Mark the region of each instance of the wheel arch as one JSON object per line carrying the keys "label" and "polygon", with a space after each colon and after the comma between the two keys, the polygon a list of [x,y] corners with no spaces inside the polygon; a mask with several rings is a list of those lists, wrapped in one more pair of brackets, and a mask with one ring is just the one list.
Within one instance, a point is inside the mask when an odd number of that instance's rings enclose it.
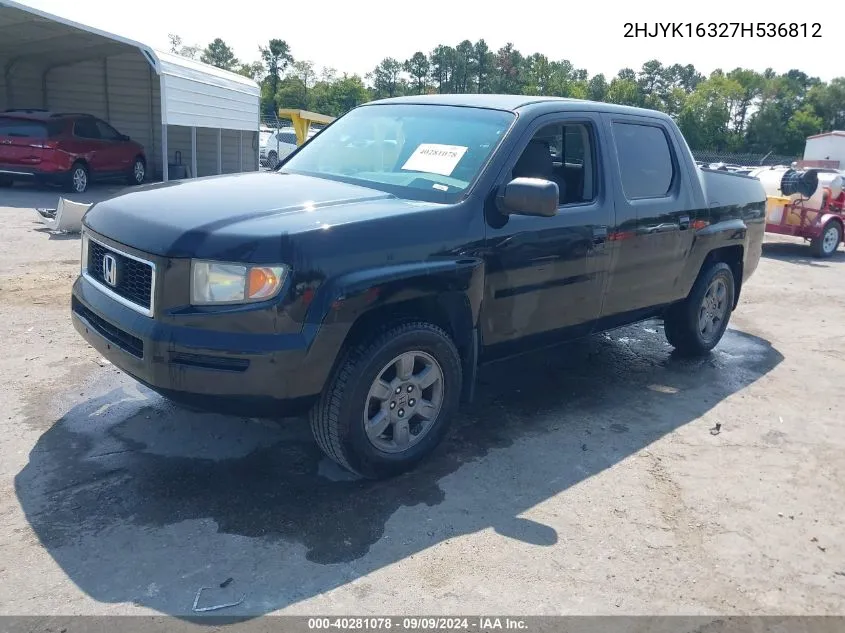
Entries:
{"label": "wheel arch", "polygon": [[839,224],[840,234],[840,242],[845,241],[845,219],[839,215],[831,213],[823,215],[819,223],[822,232],[827,225],[831,222],[835,222]]}
{"label": "wheel arch", "polygon": [[459,350],[470,345],[474,327],[472,309],[468,297],[461,291],[439,294],[432,294],[379,305],[361,314],[353,323],[344,341],[344,346],[355,345],[372,334],[376,330],[393,326],[399,323],[409,321],[424,321],[440,327],[450,336]]}
{"label": "wheel arch", "polygon": [[338,346],[326,379],[334,374],[346,351],[386,328],[408,321],[424,321],[440,327],[448,334],[459,351],[464,368],[464,381],[465,395],[471,398],[479,345],[477,325],[483,293],[483,260],[467,258],[401,265],[358,272],[335,281],[314,299],[313,312],[307,319],[311,322],[321,321],[320,329],[340,326],[347,331]]}
{"label": "wheel arch", "polygon": [[737,244],[718,247],[708,252],[703,262],[699,272],[699,276],[713,264],[718,263],[725,263],[730,267],[734,278],[734,297],[732,310],[737,307],[743,283],[743,273],[745,249],[743,245]]}

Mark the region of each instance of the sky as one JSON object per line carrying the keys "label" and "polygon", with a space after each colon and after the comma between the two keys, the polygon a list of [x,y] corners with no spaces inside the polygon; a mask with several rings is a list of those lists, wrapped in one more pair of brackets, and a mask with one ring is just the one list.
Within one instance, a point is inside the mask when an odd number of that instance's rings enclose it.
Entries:
{"label": "sky", "polygon": [[[259,60],[258,48],[272,38],[286,39],[296,60],[311,60],[318,69],[326,67],[363,76],[388,55],[403,61],[418,50],[428,53],[439,43],[454,45],[467,38],[473,42],[483,37],[493,51],[509,42],[526,55],[538,51],[553,60],[568,59],[577,67],[612,78],[623,66],[638,70],[646,60],[658,59],[665,65],[690,63],[706,75],[718,67],[726,71],[739,66],[760,71],[770,67],[781,73],[795,67],[825,81],[845,74],[836,38],[841,39],[841,25],[836,22],[837,11],[817,9],[817,4],[804,11],[801,3],[778,0],[705,0],[700,2],[653,0],[603,0],[590,2],[535,0],[527,3],[454,0],[424,0],[420,3],[397,0],[323,0],[319,2],[272,2],[268,0],[238,0],[232,3],[191,0],[146,0],[129,10],[115,0],[17,0],[35,8],[134,39],[161,50],[168,50],[168,32],[180,35],[185,44],[203,46],[218,36],[228,43],[243,62]],[[822,37],[740,36],[724,38],[696,37],[697,24],[728,23],[729,32],[735,29],[733,23],[758,24],[805,24],[808,36],[818,31]],[[627,23],[637,23],[652,32],[656,24],[682,24],[683,37],[624,37]],[[688,37],[688,23],[692,24],[693,38]],[[300,14],[300,7],[313,11]]]}

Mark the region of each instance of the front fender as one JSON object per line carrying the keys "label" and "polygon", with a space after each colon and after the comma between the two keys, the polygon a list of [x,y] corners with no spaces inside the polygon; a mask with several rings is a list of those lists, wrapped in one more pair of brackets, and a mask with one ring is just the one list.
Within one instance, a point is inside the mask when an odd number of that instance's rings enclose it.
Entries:
{"label": "front fender", "polygon": [[302,390],[317,394],[321,391],[352,328],[362,318],[379,310],[427,300],[434,302],[448,314],[455,327],[469,334],[478,322],[484,287],[484,264],[480,258],[462,257],[430,260],[365,269],[351,272],[325,282],[314,295],[303,322],[302,335],[309,351],[303,361],[309,364],[308,379],[310,384],[302,386]]}

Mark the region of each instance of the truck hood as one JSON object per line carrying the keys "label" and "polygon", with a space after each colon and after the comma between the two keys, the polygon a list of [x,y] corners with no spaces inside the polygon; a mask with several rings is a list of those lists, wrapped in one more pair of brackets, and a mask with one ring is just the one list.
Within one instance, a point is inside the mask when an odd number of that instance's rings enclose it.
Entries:
{"label": "truck hood", "polygon": [[403,200],[382,191],[314,177],[276,172],[260,172],[175,181],[135,188],[93,206],[84,217],[84,226],[111,239],[144,252],[167,257],[192,257],[263,263],[277,260],[285,243],[298,233],[324,230],[346,224],[422,211],[440,205]]}

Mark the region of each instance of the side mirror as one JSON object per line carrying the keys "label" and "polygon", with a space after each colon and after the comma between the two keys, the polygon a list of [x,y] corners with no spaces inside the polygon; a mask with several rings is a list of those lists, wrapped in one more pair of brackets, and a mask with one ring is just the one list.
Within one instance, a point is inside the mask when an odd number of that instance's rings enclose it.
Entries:
{"label": "side mirror", "polygon": [[124,134],[121,134],[120,136],[120,140],[126,142],[130,141],[131,140],[129,136]]}
{"label": "side mirror", "polygon": [[556,183],[548,180],[533,178],[516,178],[500,188],[497,197],[497,201],[500,211],[508,215],[521,215],[547,217],[556,216],[559,202],[559,189]]}

